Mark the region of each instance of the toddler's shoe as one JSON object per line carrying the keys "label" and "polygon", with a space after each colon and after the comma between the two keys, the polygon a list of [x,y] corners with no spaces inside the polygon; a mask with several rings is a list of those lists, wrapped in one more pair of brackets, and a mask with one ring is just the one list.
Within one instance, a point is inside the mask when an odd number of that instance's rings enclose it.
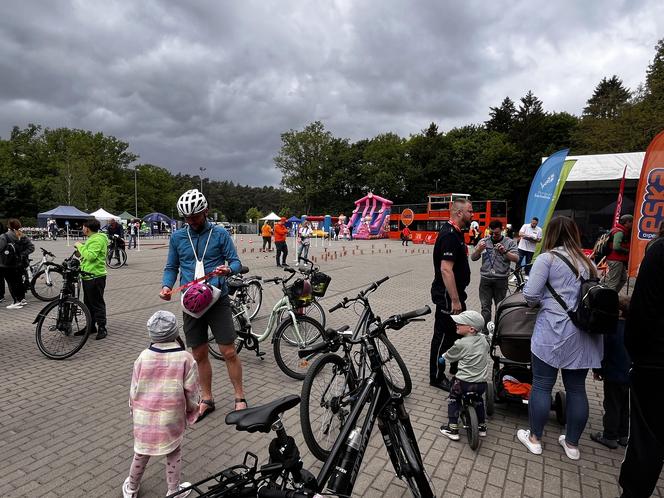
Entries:
{"label": "toddler's shoe", "polygon": [[178,487],[177,489],[173,490],[169,490],[167,496],[169,496],[175,493],[181,492],[178,496],[178,498],[184,498],[190,495],[192,489],[182,492],[185,488],[191,487],[191,483],[189,482],[182,482]]}
{"label": "toddler's shoe", "polygon": [[530,430],[519,429],[517,432],[517,437],[522,444],[532,453],[538,455],[542,454],[542,448],[541,443],[533,443],[530,439]]}
{"label": "toddler's shoe", "polygon": [[124,482],[122,488],[123,498],[137,498],[138,496],[138,489],[134,490],[133,490],[129,487],[130,483],[130,479],[131,478],[127,477]]}
{"label": "toddler's shoe", "polygon": [[487,428],[486,424],[480,424],[478,428],[479,436],[482,437],[486,437],[487,433]]}
{"label": "toddler's shoe", "polygon": [[458,424],[442,424],[439,431],[450,439],[455,441],[460,439],[459,435]]}
{"label": "toddler's shoe", "polygon": [[594,441],[605,446],[610,449],[616,449],[618,445],[618,441],[616,440],[608,439],[604,437],[602,432],[596,432],[590,434],[590,439]]}
{"label": "toddler's shoe", "polygon": [[568,446],[565,439],[565,435],[561,435],[558,440],[560,445],[562,446],[568,458],[575,460],[579,460],[580,456],[580,452],[578,448],[574,448],[570,446]]}

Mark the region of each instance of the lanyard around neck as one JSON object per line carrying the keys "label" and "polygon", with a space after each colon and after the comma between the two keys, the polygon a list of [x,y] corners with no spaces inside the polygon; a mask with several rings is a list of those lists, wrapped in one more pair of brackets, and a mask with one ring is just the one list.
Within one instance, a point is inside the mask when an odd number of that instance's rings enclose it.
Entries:
{"label": "lanyard around neck", "polygon": [[212,228],[210,228],[210,229],[202,257],[199,260],[198,255],[196,249],[194,246],[192,239],[190,235],[190,228],[191,227],[187,226],[187,233],[194,255],[195,259],[200,262],[203,262],[208,246],[212,232]]}

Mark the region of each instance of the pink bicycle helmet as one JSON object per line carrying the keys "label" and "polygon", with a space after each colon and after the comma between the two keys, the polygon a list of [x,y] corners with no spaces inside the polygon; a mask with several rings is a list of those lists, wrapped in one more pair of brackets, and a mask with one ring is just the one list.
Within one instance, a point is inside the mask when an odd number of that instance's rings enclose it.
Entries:
{"label": "pink bicycle helmet", "polygon": [[212,301],[213,297],[212,291],[208,285],[204,283],[197,283],[185,290],[182,302],[185,309],[192,313],[199,313],[207,308]]}

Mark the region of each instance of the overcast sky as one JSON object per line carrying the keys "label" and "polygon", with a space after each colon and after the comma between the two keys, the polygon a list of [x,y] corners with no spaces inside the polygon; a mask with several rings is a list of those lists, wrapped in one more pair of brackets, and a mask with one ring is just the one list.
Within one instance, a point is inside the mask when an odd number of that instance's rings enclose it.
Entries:
{"label": "overcast sky", "polygon": [[280,148],[280,134],[320,119],[335,136],[356,140],[391,131],[406,137],[436,122],[441,130],[487,120],[490,106],[498,106],[506,95],[517,101],[530,89],[543,101],[546,111],[567,111],[578,115],[600,78],[617,74],[630,89],[642,82],[658,39],[664,37],[664,0],[539,1],[396,1],[392,0],[242,1],[25,1],[6,4],[0,17],[0,137],[7,139],[14,124],[23,127],[29,123],[100,131],[128,142],[142,163],[158,164],[173,172],[199,174],[199,167],[207,167],[204,176],[255,185],[277,185],[281,177],[272,160]]}

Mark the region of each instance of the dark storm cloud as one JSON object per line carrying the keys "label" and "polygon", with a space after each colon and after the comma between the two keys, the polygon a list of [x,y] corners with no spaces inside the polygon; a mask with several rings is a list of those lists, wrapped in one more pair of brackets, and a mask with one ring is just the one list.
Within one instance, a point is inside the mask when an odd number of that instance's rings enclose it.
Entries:
{"label": "dark storm cloud", "polygon": [[272,161],[280,146],[280,134],[320,119],[335,135],[355,140],[390,131],[406,136],[437,122],[443,128],[487,120],[489,106],[496,106],[507,94],[516,101],[531,88],[549,110],[564,110],[578,114],[600,78],[617,73],[632,88],[641,81],[664,23],[664,5],[656,1],[562,2],[409,2],[392,0],[309,2],[96,2],[82,1],[20,2],[5,10],[0,20],[0,135],[6,137],[13,126],[31,123],[99,130],[127,141],[143,162],[161,165],[174,172],[198,173],[201,166],[209,177],[257,185],[278,183],[280,176]]}

